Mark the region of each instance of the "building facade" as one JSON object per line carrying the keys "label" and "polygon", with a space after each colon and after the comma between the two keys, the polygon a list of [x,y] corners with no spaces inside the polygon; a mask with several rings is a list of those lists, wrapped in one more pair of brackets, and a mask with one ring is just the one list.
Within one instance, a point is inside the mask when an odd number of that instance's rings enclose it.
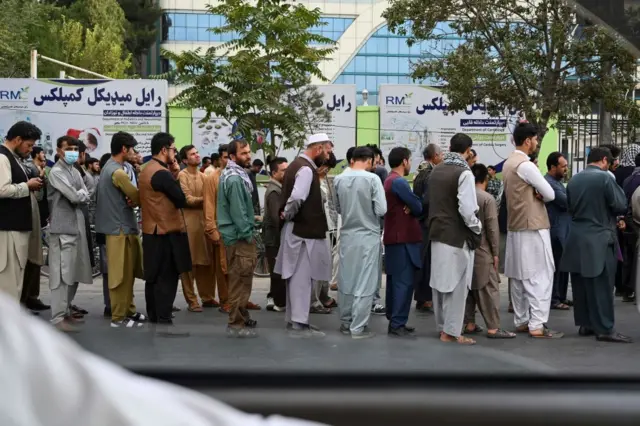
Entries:
{"label": "building facade", "polygon": [[[381,84],[407,84],[413,82],[409,76],[412,62],[422,57],[438,58],[456,47],[463,41],[455,35],[447,35],[443,39],[425,42],[409,47],[406,42],[407,38],[391,33],[381,15],[388,6],[388,1],[364,0],[334,0],[316,1],[302,0],[298,2],[310,8],[319,8],[322,12],[324,25],[311,30],[336,41],[338,47],[329,60],[321,64],[323,74],[333,84],[355,84],[358,92],[358,104],[362,103],[361,95],[364,88],[369,92],[369,105],[377,105],[378,89]],[[214,44],[225,42],[233,38],[233,34],[216,35],[206,30],[223,25],[223,17],[207,14],[206,4],[212,0],[160,0],[160,5],[165,11],[162,26],[160,45],[163,49],[176,52],[200,48],[205,49]],[[157,59],[164,71],[170,69],[171,64],[161,59],[158,53]],[[436,31],[444,33],[448,27],[443,22]],[[169,93],[175,95],[180,88],[172,87]],[[428,80],[416,83],[429,84]]]}

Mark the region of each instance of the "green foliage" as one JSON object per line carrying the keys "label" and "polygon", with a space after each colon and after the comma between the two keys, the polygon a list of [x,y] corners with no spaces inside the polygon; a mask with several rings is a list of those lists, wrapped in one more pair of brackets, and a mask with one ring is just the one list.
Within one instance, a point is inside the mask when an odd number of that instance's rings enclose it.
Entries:
{"label": "green foliage", "polygon": [[595,24],[578,28],[574,6],[563,0],[392,0],[384,15],[391,30],[403,35],[410,34],[409,44],[424,40],[443,40],[448,34],[435,34],[434,30],[438,22],[450,21],[451,33],[468,41],[449,52],[444,52],[444,60],[423,59],[414,64],[411,75],[415,79],[431,78],[445,85],[443,92],[449,97],[449,109],[460,112],[469,104],[487,102],[489,113],[495,116],[502,115],[509,106],[524,111],[528,120],[537,125],[542,136],[546,131],[549,120],[583,111],[590,111],[593,103],[602,100],[607,111],[625,113],[633,125],[640,123],[640,110],[633,100],[626,96],[635,86],[636,59],[626,50],[623,41]]}
{"label": "green foliage", "polygon": [[319,62],[327,58],[335,49],[333,40],[309,32],[310,28],[322,24],[320,9],[309,10],[302,5],[282,0],[259,0],[255,2],[244,0],[225,0],[217,6],[209,8],[209,13],[225,16],[226,26],[210,29],[214,34],[234,33],[234,40],[210,48],[206,51],[197,50],[177,54],[166,51],[162,54],[176,64],[176,70],[166,76],[187,87],[174,99],[174,103],[189,108],[201,108],[207,111],[207,119],[212,115],[223,117],[232,122],[238,119],[238,130],[246,139],[255,140],[255,134],[263,129],[269,129],[270,139],[263,149],[268,153],[275,153],[283,144],[285,148],[302,146],[304,135],[314,124],[326,119],[325,111],[316,107],[318,95],[316,88],[304,89],[310,82],[311,77],[326,81],[318,66]]}
{"label": "green foliage", "polygon": [[151,46],[155,43],[160,26],[160,22],[163,12],[156,0],[118,0],[126,18],[125,31],[125,45],[128,51],[132,54],[135,61],[136,70],[138,74],[142,74],[141,63],[142,55],[146,54]]}

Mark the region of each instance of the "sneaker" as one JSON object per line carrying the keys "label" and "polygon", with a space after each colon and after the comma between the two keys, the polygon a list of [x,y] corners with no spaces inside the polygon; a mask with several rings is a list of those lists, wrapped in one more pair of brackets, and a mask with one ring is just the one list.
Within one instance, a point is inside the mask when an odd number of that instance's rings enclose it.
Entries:
{"label": "sneaker", "polygon": [[272,297],[268,297],[267,300],[266,309],[269,311],[273,311],[273,309],[275,305],[274,300]]}
{"label": "sneaker", "polygon": [[257,333],[254,329],[243,327],[235,327],[227,326],[226,333],[227,337],[234,338],[253,338],[257,337]]}
{"label": "sneaker", "polygon": [[138,322],[146,322],[148,319],[145,315],[139,312],[137,312],[132,315],[128,316],[129,319]]}
{"label": "sneaker", "polygon": [[278,305],[273,305],[270,310],[268,306],[267,309],[268,311],[277,312],[284,312],[286,311],[286,307],[285,306],[281,307],[277,306]]}
{"label": "sneaker", "polygon": [[127,318],[121,321],[112,321],[110,325],[112,329],[113,328],[138,328],[143,326],[143,324],[134,320],[130,318]]}
{"label": "sneaker", "polygon": [[356,334],[352,333],[351,334],[352,339],[366,339],[374,337],[376,335],[375,332],[365,330],[365,331]]}
{"label": "sneaker", "polygon": [[182,310],[178,307],[175,306],[175,304],[172,308],[172,312],[178,312]]}
{"label": "sneaker", "polygon": [[383,305],[378,303],[371,307],[371,314],[378,315],[384,315],[386,314],[386,310],[384,306]]}
{"label": "sneaker", "polygon": [[245,327],[250,328],[256,328],[258,323],[257,321],[252,319],[249,319],[245,321]]}
{"label": "sneaker", "polygon": [[351,333],[349,327],[345,326],[341,324],[340,327],[339,331],[344,335],[350,335]]}

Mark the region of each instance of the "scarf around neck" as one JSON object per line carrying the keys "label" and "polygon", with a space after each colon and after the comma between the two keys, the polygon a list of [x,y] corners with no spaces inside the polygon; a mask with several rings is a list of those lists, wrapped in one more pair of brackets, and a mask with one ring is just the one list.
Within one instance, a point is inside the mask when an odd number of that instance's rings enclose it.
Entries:
{"label": "scarf around neck", "polygon": [[640,152],[640,144],[632,144],[625,148],[621,157],[621,166],[627,167],[630,166],[635,166],[635,158]]}
{"label": "scarf around neck", "polygon": [[250,195],[253,191],[253,184],[245,169],[236,164],[233,160],[229,159],[226,167],[223,171],[221,177],[221,182],[223,182],[228,178],[232,176],[238,176],[242,178],[245,187]]}
{"label": "scarf around neck", "polygon": [[468,164],[464,159],[461,154],[457,153],[449,152],[443,155],[443,163],[446,164],[454,165],[460,167],[461,167],[467,170],[471,170]]}

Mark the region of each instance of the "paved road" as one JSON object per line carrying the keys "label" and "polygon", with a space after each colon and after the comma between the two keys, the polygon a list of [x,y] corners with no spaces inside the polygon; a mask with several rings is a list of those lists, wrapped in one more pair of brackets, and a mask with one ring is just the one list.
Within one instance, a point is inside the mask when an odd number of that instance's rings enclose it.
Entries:
{"label": "paved road", "polygon": [[[578,336],[571,311],[552,311],[549,323],[551,327],[568,333],[564,339],[546,341],[533,339],[521,335],[511,340],[490,340],[482,336],[477,338],[478,344],[470,348],[438,341],[433,315],[411,313],[410,324],[417,328],[418,339],[410,341],[394,339],[386,335],[387,320],[382,316],[372,316],[371,326],[379,335],[372,339],[355,341],[339,333],[338,312],[327,315],[312,315],[312,322],[328,333],[323,339],[290,339],[284,330],[284,314],[262,311],[253,313],[258,321],[260,336],[254,340],[230,339],[225,336],[226,316],[213,308],[201,313],[187,313],[183,295],[179,293],[175,303],[184,309],[176,314],[176,323],[192,332],[189,338],[157,338],[149,329],[139,330],[110,329],[108,320],[102,317],[102,282],[97,278],[95,284],[81,286],[75,302],[90,311],[80,333],[72,337],[88,350],[128,367],[169,367],[174,368],[266,370],[369,371],[477,372],[551,374],[558,372],[565,374],[611,374],[640,373],[640,364],[636,359],[640,344],[640,317],[634,305],[616,300],[617,329],[635,339],[636,344],[609,344],[597,342],[592,338]],[[252,300],[264,306],[268,287],[268,279],[255,279]],[[504,328],[512,329],[512,315],[507,313],[506,283],[503,279],[501,312]],[[144,313],[144,282],[136,282],[135,301]],[[42,299],[49,301],[47,282],[42,280]],[[40,316],[48,320],[48,311]]]}

